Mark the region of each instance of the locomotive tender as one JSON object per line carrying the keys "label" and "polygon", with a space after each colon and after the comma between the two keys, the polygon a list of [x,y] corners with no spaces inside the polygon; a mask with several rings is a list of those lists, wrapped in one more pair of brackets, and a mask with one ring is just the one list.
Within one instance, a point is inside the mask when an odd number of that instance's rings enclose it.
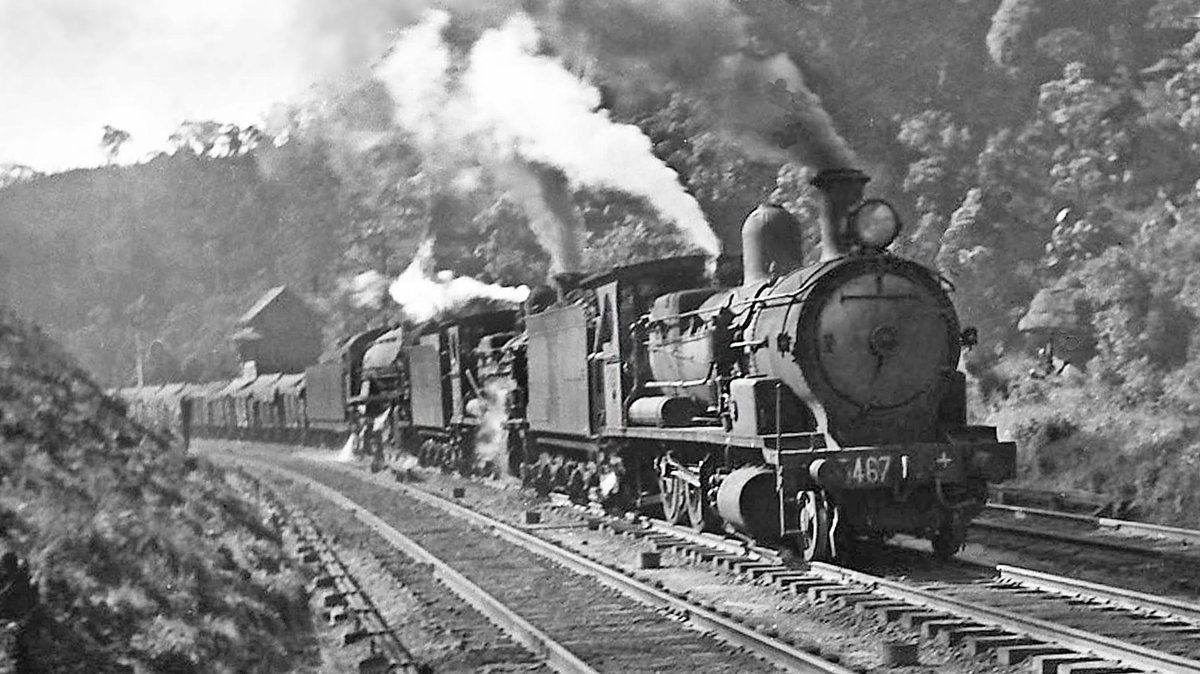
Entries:
{"label": "locomotive tender", "polygon": [[528,302],[523,312],[487,312],[413,330],[376,331],[347,340],[342,363],[309,369],[306,408],[315,413],[345,402],[361,419],[385,419],[397,444],[415,451],[422,462],[466,469],[486,459],[490,468],[506,469],[540,491],[561,490],[575,498],[639,508],[699,530],[733,529],[758,539],[789,540],[808,561],[845,557],[856,541],[904,533],[929,538],[938,556],[949,557],[962,547],[967,525],[985,504],[988,483],[1011,478],[1015,471],[1015,444],[997,441],[995,428],[967,424],[965,377],[958,369],[961,350],[974,344],[974,329],[963,330],[938,272],[886,252],[899,230],[898,216],[887,202],[862,199],[867,176],[852,169],[822,171],[812,182],[823,195],[820,261],[804,267],[797,221],[779,206],[762,206],[743,224],[743,284],[730,289],[708,284],[703,256],[644,262],[592,276],[560,275],[557,299]]}

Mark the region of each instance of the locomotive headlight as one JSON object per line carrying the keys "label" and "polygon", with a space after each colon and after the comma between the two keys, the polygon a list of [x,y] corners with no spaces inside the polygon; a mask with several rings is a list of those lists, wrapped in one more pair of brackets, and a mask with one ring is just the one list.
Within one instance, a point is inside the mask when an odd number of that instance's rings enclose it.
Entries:
{"label": "locomotive headlight", "polygon": [[877,249],[884,249],[894,241],[900,231],[901,225],[899,217],[895,210],[887,201],[875,199],[865,201],[849,215],[850,230],[858,242],[865,247]]}

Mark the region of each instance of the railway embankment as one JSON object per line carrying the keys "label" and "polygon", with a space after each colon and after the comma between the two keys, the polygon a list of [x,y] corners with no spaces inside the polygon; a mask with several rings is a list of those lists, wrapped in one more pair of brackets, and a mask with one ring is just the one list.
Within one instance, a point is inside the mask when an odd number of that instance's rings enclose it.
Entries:
{"label": "railway embankment", "polygon": [[73,359],[34,326],[0,310],[0,554],[0,672],[171,672],[317,671],[320,659],[301,572],[284,550],[280,533],[207,462],[189,457],[126,418],[121,407],[106,396]]}

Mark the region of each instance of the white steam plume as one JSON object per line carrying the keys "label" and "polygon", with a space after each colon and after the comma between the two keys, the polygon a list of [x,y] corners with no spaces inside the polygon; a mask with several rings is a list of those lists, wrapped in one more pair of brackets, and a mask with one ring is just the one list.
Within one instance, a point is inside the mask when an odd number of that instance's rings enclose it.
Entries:
{"label": "white steam plume", "polygon": [[358,308],[377,308],[381,307],[388,290],[389,280],[382,274],[374,270],[370,270],[354,276],[345,287],[345,291],[349,296],[351,303]]}
{"label": "white steam plume", "polygon": [[356,450],[357,452],[357,434],[352,433],[344,444],[343,447],[335,457],[338,462],[349,463],[354,461]]}
{"label": "white steam plume", "polygon": [[515,388],[515,382],[507,378],[492,378],[485,383],[481,392],[483,401],[485,406],[476,437],[475,454],[476,467],[480,469],[488,468],[488,463],[499,472],[507,463],[506,459],[508,432],[507,424],[509,417],[507,407],[508,394]]}
{"label": "white steam plume", "polygon": [[[426,155],[446,164],[491,166],[500,182],[525,210],[558,271],[577,270],[578,252],[571,249],[582,236],[581,216],[561,198],[567,190],[529,189],[525,168],[534,164],[555,168],[572,184],[614,189],[646,199],[663,217],[675,223],[695,245],[715,256],[720,245],[694,198],[683,189],[675,172],[653,155],[651,143],[636,126],[616,123],[600,107],[600,92],[565,69],[556,59],[536,54],[538,31],[531,19],[521,13],[506,20],[501,27],[485,30],[464,57],[450,47],[444,35],[451,18],[443,11],[429,11],[420,22],[402,31],[376,72],[394,101],[394,121],[414,138]],[[532,169],[538,182],[546,183],[541,169]],[[556,226],[548,227],[550,215],[559,218]]]}
{"label": "white steam plume", "polygon": [[386,87],[393,101],[393,114],[395,123],[412,135],[427,153],[438,150],[438,145],[455,139],[445,137],[444,119],[451,96],[450,69],[452,62],[451,52],[442,35],[450,21],[450,15],[442,11],[428,11],[420,22],[403,31],[393,44],[387,56],[375,67],[375,75]]}
{"label": "white steam plume", "polygon": [[457,310],[476,300],[486,300],[514,304],[519,304],[527,299],[530,291],[527,286],[510,287],[485,283],[470,277],[458,277],[448,271],[442,271],[432,278],[427,270],[432,260],[433,239],[427,239],[421,246],[415,258],[406,270],[389,285],[388,294],[401,308],[408,319],[419,323],[431,320],[445,313]]}
{"label": "white steam plume", "polygon": [[645,198],[659,213],[677,225],[693,243],[715,257],[721,247],[696,200],[680,185],[677,174],[653,154],[650,141],[636,126],[614,122],[606,111],[599,109],[601,93],[566,70],[557,59],[537,54],[538,31],[532,20],[523,14],[510,18],[501,28],[486,31],[472,48],[469,65],[462,79],[462,88],[470,103],[469,127],[481,137],[490,137],[498,151],[560,168],[573,183],[614,189]]}

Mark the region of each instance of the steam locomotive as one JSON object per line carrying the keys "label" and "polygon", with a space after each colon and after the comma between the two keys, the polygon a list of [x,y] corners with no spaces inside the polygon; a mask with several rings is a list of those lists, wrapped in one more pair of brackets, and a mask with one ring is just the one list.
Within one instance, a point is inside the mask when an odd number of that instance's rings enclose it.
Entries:
{"label": "steam locomotive", "polygon": [[963,546],[967,525],[984,507],[988,483],[1005,480],[1015,473],[1015,445],[997,440],[995,427],[967,424],[965,378],[958,368],[961,349],[975,345],[975,330],[961,328],[944,280],[936,271],[886,252],[901,227],[895,210],[883,200],[862,199],[868,178],[857,170],[822,171],[812,182],[823,196],[820,261],[804,266],[797,220],[779,206],[761,206],[743,224],[743,282],[732,289],[711,286],[701,255],[624,266],[589,277],[559,275],[557,292],[532,297],[522,311],[487,311],[416,329],[374,330],[347,340],[341,362],[316,366],[304,374],[302,415],[296,428],[342,432],[351,418],[365,446],[381,457],[405,448],[425,464],[509,472],[536,489],[648,512],[701,531],[730,529],[757,539],[790,542],[807,561],[845,558],[860,541],[903,533],[929,538],[936,556],[950,557]]}

